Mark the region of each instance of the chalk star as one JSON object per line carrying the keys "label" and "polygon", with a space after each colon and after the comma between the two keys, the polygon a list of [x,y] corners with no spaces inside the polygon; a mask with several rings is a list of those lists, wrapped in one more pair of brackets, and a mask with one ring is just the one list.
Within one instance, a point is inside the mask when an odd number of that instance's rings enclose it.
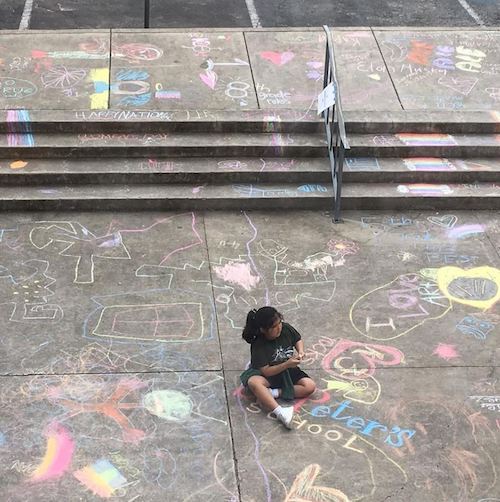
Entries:
{"label": "chalk star", "polygon": [[456,358],[461,357],[456,350],[456,346],[454,345],[439,343],[435,349],[434,348],[433,354],[447,361]]}

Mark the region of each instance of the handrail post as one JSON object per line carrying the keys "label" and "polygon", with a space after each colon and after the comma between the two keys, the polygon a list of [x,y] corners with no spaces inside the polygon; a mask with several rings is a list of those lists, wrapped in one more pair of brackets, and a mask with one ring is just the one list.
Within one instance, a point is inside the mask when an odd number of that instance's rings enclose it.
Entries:
{"label": "handrail post", "polygon": [[345,157],[345,151],[350,149],[345,130],[345,124],[342,109],[339,84],[337,79],[335,59],[332,36],[328,25],[323,26],[326,37],[325,62],[323,84],[323,89],[332,83],[334,86],[335,102],[321,113],[324,120],[331,171],[332,179],[333,196],[332,221],[335,223],[341,222],[341,202],[343,166]]}

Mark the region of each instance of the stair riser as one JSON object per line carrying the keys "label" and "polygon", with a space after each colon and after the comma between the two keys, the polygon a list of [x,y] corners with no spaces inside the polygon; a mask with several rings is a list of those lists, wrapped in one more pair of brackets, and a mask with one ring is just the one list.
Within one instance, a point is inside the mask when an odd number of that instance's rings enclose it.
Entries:
{"label": "stair riser", "polygon": [[68,174],[54,173],[32,174],[0,174],[0,184],[6,186],[38,186],[43,185],[52,186],[99,185],[122,184],[129,185],[152,184],[173,184],[177,183],[188,184],[194,184],[255,183],[331,183],[331,172],[294,172],[290,171],[260,172],[243,172],[239,172],[161,173],[74,173]]}
{"label": "stair riser", "polygon": [[[10,173],[0,173],[0,184],[6,186],[39,186],[43,185],[52,186],[100,185],[121,184],[129,185],[152,184],[196,184],[253,183],[296,183],[300,184],[311,183],[331,183],[331,175],[329,171],[319,172],[297,171],[278,171],[258,172],[233,171],[229,172],[174,172],[152,173],[145,172],[97,173]],[[405,172],[391,172],[376,171],[372,172],[343,172],[343,184],[354,183],[415,183],[454,184],[484,182],[498,182],[500,174],[494,171],[466,171],[434,172],[411,171]]]}
{"label": "stair riser", "polygon": [[[198,199],[167,199],[163,200],[153,199],[97,199],[33,200],[22,200],[16,199],[0,201],[0,210],[6,211],[13,210],[34,210],[38,211],[71,210],[85,211],[102,210],[110,211],[127,210],[214,210],[231,209],[235,210],[248,209],[317,209],[330,210],[332,206],[332,199],[327,197],[306,198],[295,197],[291,198],[252,198],[248,199],[242,198],[232,199],[222,198],[214,200]],[[383,210],[387,209],[402,210],[463,209],[478,210],[500,210],[500,198],[488,197],[471,197],[458,198],[446,197],[422,198],[417,197],[407,198],[398,198],[350,197],[342,199],[342,209]]]}
{"label": "stair riser", "polygon": [[[81,122],[77,121],[49,122],[0,122],[0,133],[73,133],[77,134],[92,133],[164,133],[168,132],[199,133],[219,132],[238,133],[264,133],[268,132],[309,133],[324,133],[324,122],[284,122],[257,121],[253,122],[223,121],[194,121],[190,122],[148,121],[141,122],[125,121],[95,121]],[[449,122],[438,123],[406,122],[352,122],[346,121],[345,126],[348,134],[384,134],[409,132],[418,133],[475,134],[500,134],[500,123],[465,122],[461,123]]]}
{"label": "stair riser", "polygon": [[346,151],[346,157],[382,157],[386,158],[391,157],[401,158],[416,157],[461,158],[500,157],[500,145],[446,146],[407,146],[403,145],[393,146],[351,146],[350,150]]}
{"label": "stair riser", "polygon": [[496,134],[500,133],[500,123],[480,123],[472,122],[456,123],[452,122],[444,123],[399,122],[346,122],[346,130],[347,134],[384,134],[407,133],[432,133],[455,134]]}
{"label": "stair riser", "polygon": [[[184,157],[327,157],[327,151],[325,146],[303,146],[297,145],[275,146],[264,146],[246,145],[210,146],[132,146],[119,145],[115,146],[56,146],[12,147],[4,146],[0,147],[0,158],[7,159],[64,158],[118,158]],[[498,145],[445,146],[352,146],[350,150],[346,150],[346,157],[381,157],[385,158],[394,157],[400,158],[417,157],[461,158],[500,157],[500,144]]]}
{"label": "stair riser", "polygon": [[288,133],[324,133],[324,126],[322,122],[220,122],[213,121],[203,122],[171,122],[165,121],[157,122],[80,122],[32,122],[28,123],[0,122],[0,133],[65,133],[84,134],[115,133],[219,133],[271,133],[275,132]]}
{"label": "stair riser", "polygon": [[148,145],[135,147],[119,146],[51,146],[39,146],[19,148],[15,147],[0,147],[0,158],[11,159],[58,158],[96,158],[155,157],[282,157],[327,157],[327,147],[290,145],[284,146],[272,146],[236,145],[210,147],[212,146],[201,146],[169,147]]}

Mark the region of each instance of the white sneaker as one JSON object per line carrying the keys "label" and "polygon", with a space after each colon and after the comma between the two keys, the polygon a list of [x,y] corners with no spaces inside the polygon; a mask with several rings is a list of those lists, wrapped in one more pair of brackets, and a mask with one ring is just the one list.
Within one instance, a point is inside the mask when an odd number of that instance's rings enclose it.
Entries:
{"label": "white sneaker", "polygon": [[280,412],[276,414],[277,417],[283,424],[287,429],[292,429],[292,423],[294,416],[294,409],[291,405],[290,407],[281,407],[281,408]]}

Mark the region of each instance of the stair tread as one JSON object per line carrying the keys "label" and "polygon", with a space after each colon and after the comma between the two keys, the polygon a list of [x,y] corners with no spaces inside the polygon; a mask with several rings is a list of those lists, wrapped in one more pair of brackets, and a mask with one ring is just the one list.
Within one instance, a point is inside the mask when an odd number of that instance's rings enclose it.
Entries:
{"label": "stair tread", "polygon": [[76,134],[70,133],[42,133],[28,134],[24,133],[0,134],[0,148],[44,148],[85,147],[103,147],[107,148],[136,147],[194,147],[258,146],[290,146],[294,147],[307,146],[325,147],[326,143],[324,135],[317,133],[220,133],[213,132],[201,133],[189,133],[167,132],[163,133],[83,133]]}
{"label": "stair tread", "polygon": [[457,134],[435,133],[410,133],[378,134],[365,134],[355,133],[349,134],[348,138],[351,148],[360,146],[367,147],[437,147],[470,146],[496,146],[500,148],[500,135],[496,134]]}
{"label": "stair tread", "polygon": [[[67,159],[32,159],[22,160],[0,159],[0,175],[21,176],[35,174],[65,174],[106,173],[110,174],[159,173],[212,173],[216,174],[246,172],[264,173],[273,172],[330,172],[330,165],[328,157],[240,157],[236,158],[218,157],[204,157],[128,158],[82,158]],[[351,157],[346,160],[344,169],[346,173],[364,172],[368,173],[385,172],[470,172],[484,171],[493,172],[500,172],[500,158],[470,158],[412,157],[401,158]]]}
{"label": "stair tread", "polygon": [[22,160],[0,159],[0,174],[12,173],[17,176],[25,174],[45,173],[64,174],[73,173],[77,174],[90,173],[176,173],[180,172],[201,173],[212,172],[216,173],[241,172],[300,171],[308,172],[313,171],[323,172],[330,171],[330,165],[327,157],[304,157],[300,158],[276,157],[240,157],[236,158],[220,157],[204,157],[128,158],[82,158],[67,159],[34,159]]}
{"label": "stair tread", "polygon": [[[233,184],[207,184],[198,186],[191,184],[145,185],[93,185],[32,187],[0,187],[0,199],[32,200],[97,199],[164,199],[189,198],[193,199],[240,198],[331,198],[332,190],[330,184],[298,183],[235,183]],[[455,197],[500,197],[500,184],[488,182],[468,184],[394,183],[381,183],[376,185],[369,183],[346,183],[343,187],[342,198],[368,198],[413,198],[417,197],[434,198],[438,196]]]}

